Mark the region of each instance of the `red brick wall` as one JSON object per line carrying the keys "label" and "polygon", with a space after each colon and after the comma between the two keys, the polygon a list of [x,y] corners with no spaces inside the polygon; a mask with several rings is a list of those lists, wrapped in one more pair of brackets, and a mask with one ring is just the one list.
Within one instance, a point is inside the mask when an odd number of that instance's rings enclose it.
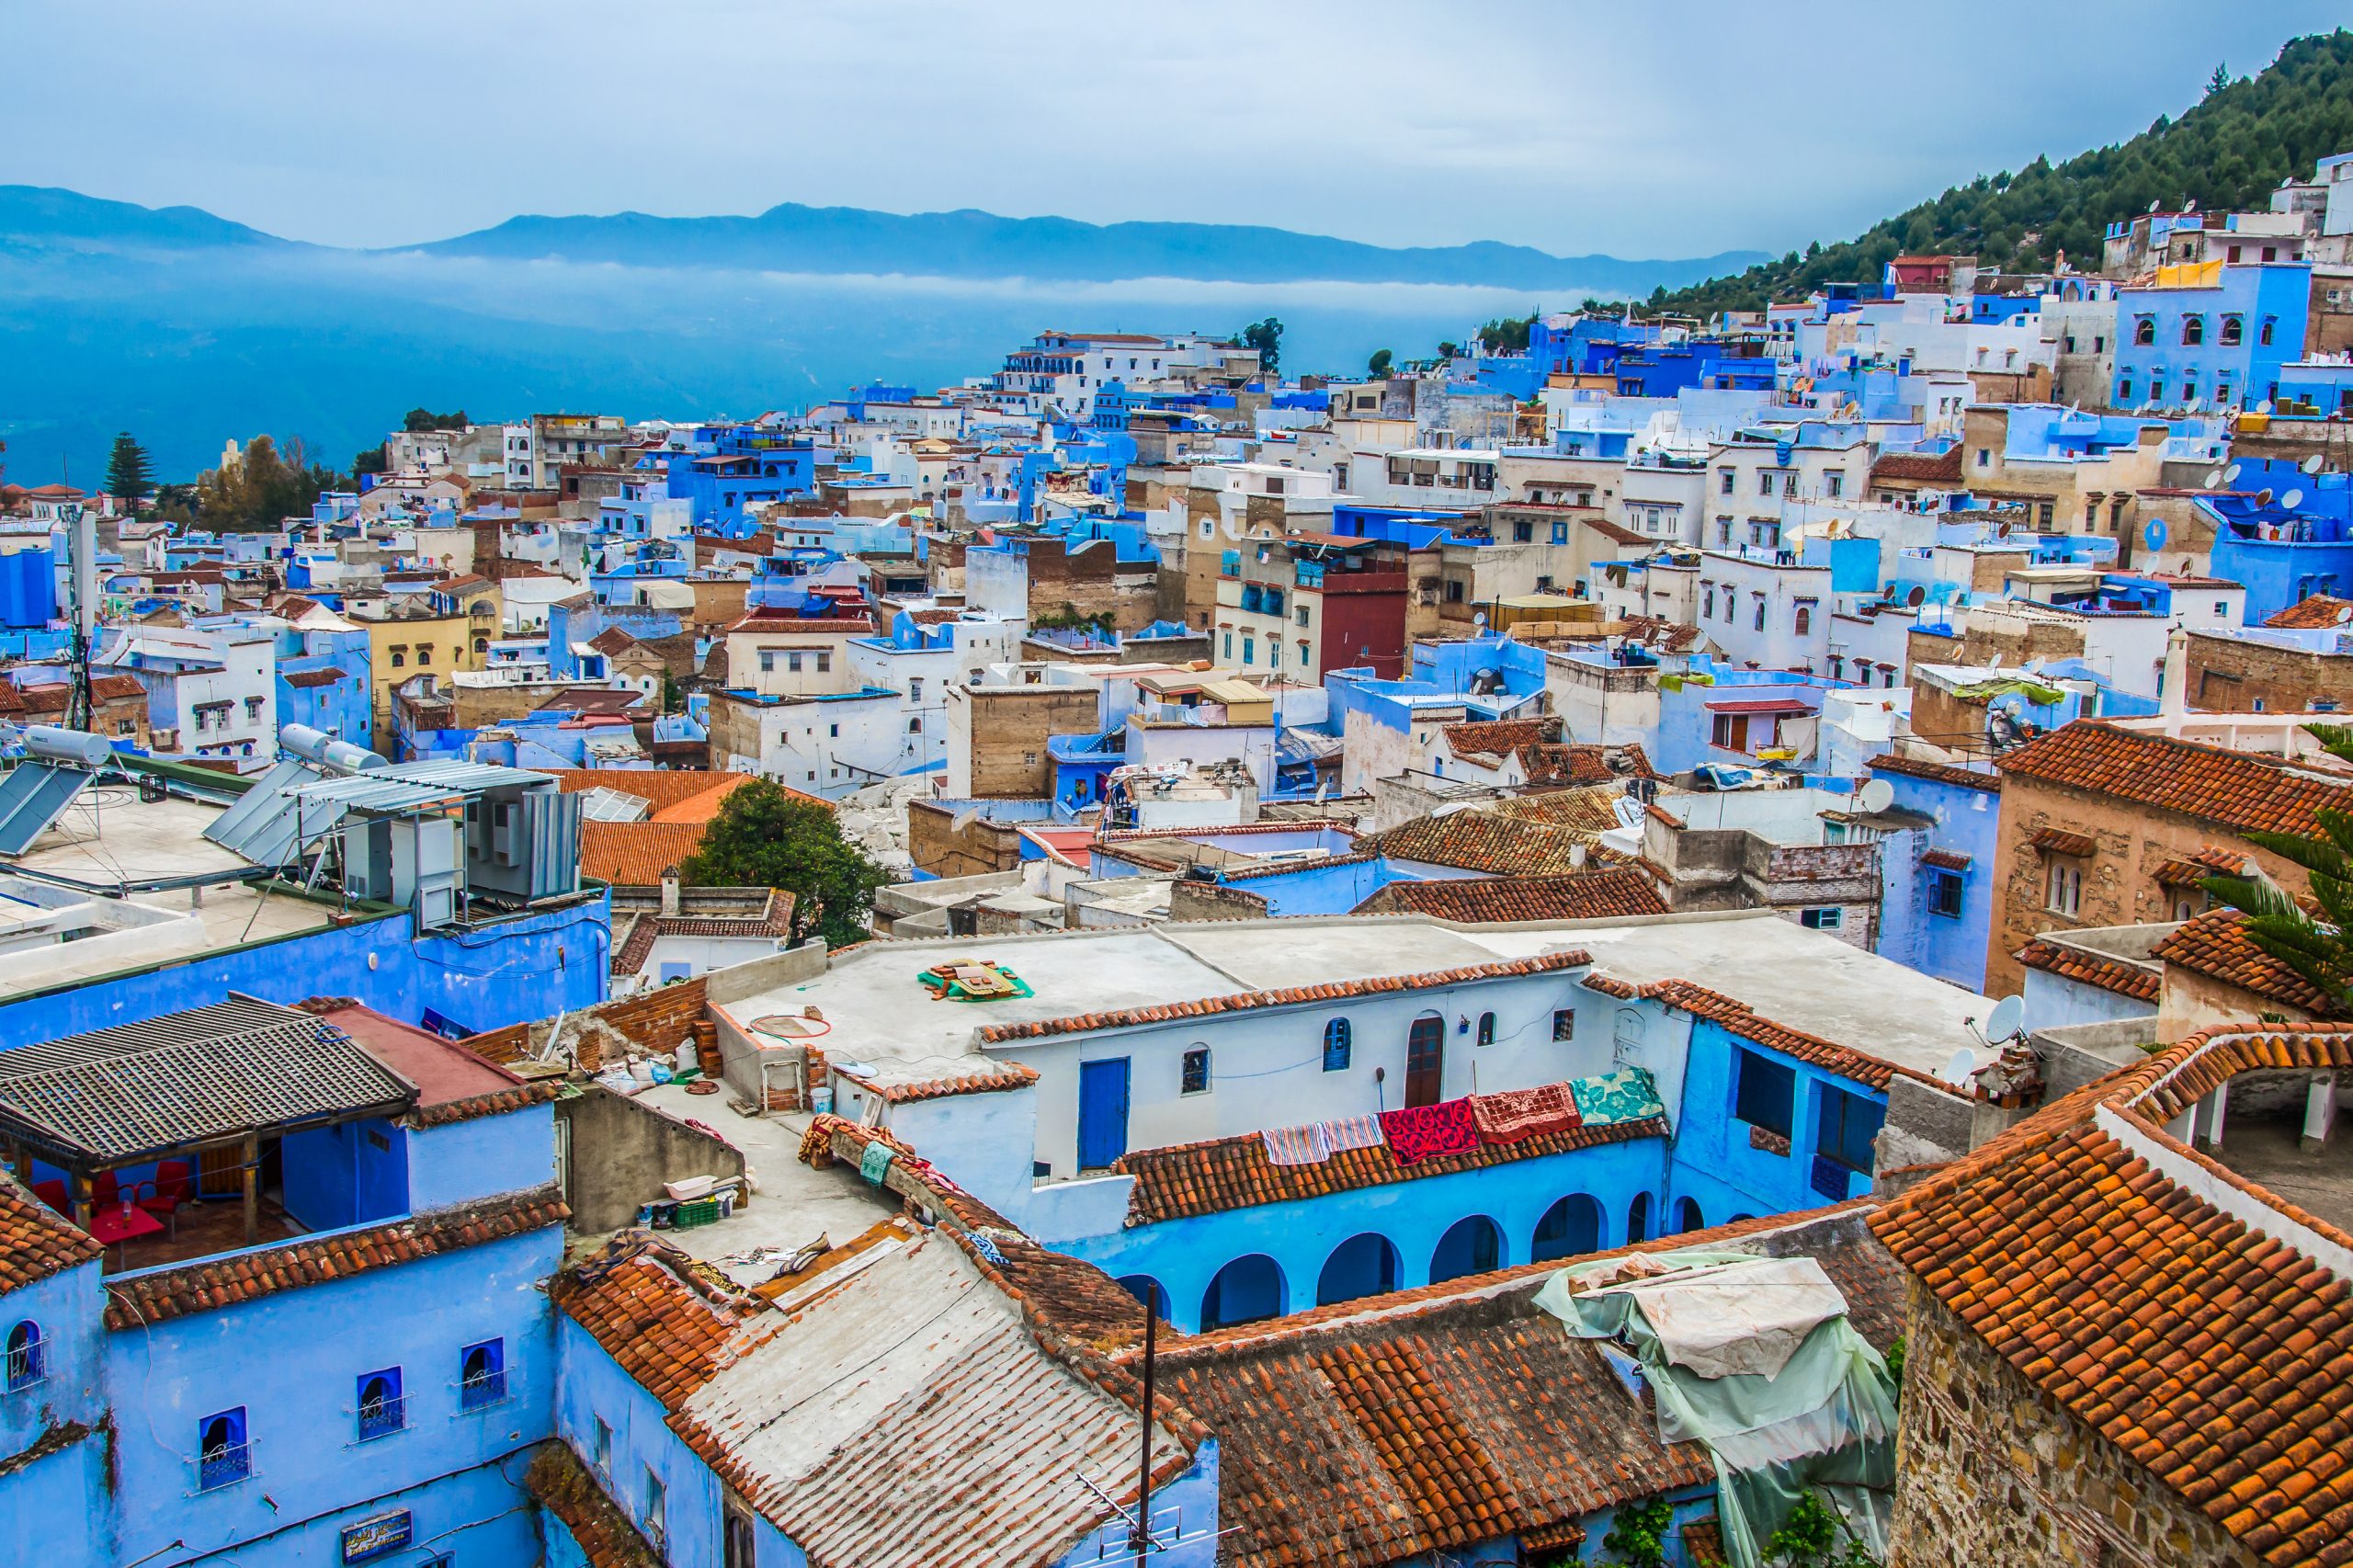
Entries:
{"label": "red brick wall", "polygon": [[[645,1053],[671,1054],[706,1014],[706,981],[699,977],[620,1001],[611,1002],[566,1017],[563,1026],[564,1038],[574,1044],[580,1067],[592,1073],[606,1065],[607,1046],[617,1039],[636,1044]],[[508,1064],[528,1056],[533,1039],[543,1039],[551,1018],[534,1024],[520,1024],[471,1037],[463,1043],[489,1061]]]}

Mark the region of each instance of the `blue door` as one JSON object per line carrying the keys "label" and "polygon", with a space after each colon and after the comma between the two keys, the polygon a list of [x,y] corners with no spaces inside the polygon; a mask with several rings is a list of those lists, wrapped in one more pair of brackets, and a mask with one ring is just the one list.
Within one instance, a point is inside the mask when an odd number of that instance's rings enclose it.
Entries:
{"label": "blue door", "polygon": [[1130,1059],[1122,1058],[1082,1062],[1078,1130],[1078,1164],[1082,1169],[1108,1167],[1126,1153],[1130,1092]]}

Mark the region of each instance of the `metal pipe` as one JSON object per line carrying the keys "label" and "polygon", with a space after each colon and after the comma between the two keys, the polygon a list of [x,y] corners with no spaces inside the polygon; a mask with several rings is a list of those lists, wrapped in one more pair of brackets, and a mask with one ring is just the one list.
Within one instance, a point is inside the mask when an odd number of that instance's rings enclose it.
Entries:
{"label": "metal pipe", "polygon": [[1144,1302],[1145,1328],[1142,1370],[1142,1425],[1139,1493],[1133,1527],[1131,1532],[1134,1568],[1142,1568],[1151,1547],[1149,1501],[1151,1487],[1156,1312],[1151,1297],[1159,1289],[1155,1283],[1146,1290]]}

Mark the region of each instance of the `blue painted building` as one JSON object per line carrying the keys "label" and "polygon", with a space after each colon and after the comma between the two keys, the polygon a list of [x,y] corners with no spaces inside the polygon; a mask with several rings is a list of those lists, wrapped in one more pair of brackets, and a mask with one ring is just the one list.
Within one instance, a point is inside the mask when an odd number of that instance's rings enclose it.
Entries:
{"label": "blue painted building", "polygon": [[2255,625],[2314,594],[2353,597],[2353,477],[2343,473],[2305,474],[2291,463],[2240,460],[2230,494],[2200,495],[2194,503],[2213,523],[2215,533],[2210,557],[2211,574],[2245,586],[2245,619]]}
{"label": "blue painted building", "polygon": [[2308,263],[2242,264],[2161,268],[2154,287],[2120,289],[2112,405],[2121,409],[2189,407],[2216,410],[2248,408],[2279,398],[2284,366],[2302,357],[2309,309],[2311,268]]}
{"label": "blue painted building", "polygon": [[1998,892],[1994,881],[2000,783],[1998,775],[1949,765],[1916,763],[1892,756],[1877,758],[1870,775],[1892,787],[1894,807],[1929,818],[1935,825],[1913,840],[1919,852],[1907,866],[1883,862],[1878,951],[1914,969],[1973,991],[1984,983],[1988,942]]}

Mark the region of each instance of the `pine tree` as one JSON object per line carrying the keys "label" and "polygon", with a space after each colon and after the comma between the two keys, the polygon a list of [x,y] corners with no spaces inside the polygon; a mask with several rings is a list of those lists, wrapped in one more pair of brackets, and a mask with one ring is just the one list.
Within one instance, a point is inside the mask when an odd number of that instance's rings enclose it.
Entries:
{"label": "pine tree", "polygon": [[106,476],[106,493],[124,502],[134,503],[144,499],[154,491],[154,482],[149,455],[128,431],[118,434],[113,442]]}

